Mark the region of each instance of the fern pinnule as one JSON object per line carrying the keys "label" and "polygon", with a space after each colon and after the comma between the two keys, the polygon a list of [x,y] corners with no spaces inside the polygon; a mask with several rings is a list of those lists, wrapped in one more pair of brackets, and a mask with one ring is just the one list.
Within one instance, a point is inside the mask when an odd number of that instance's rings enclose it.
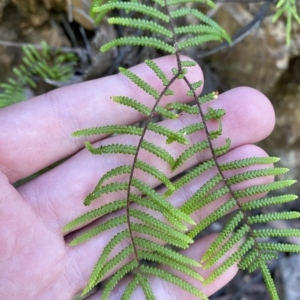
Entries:
{"label": "fern pinnule", "polygon": [[230,212],[231,209],[235,207],[236,204],[235,199],[231,198],[229,200],[214,210],[215,211],[205,218],[192,229],[187,235],[192,238],[196,237],[200,232],[206,228],[211,224],[226,214]]}
{"label": "fern pinnule", "polygon": [[250,216],[248,219],[248,223],[251,224],[264,223],[277,220],[287,220],[296,219],[300,218],[300,213],[296,211],[288,211],[284,212],[275,212],[266,214],[262,214],[253,216]]}
{"label": "fern pinnule", "polygon": [[[188,248],[188,246],[193,242],[187,243],[185,242],[180,239],[173,236],[171,236],[167,233],[155,228],[155,227],[144,224],[140,224],[131,222],[130,226],[132,231],[140,234],[144,234],[154,238],[162,241],[167,244],[168,244],[184,249]],[[192,241],[192,239],[189,240]]]}
{"label": "fern pinnule", "polygon": [[223,180],[221,175],[218,172],[216,175],[211,178],[206,182],[181,206],[181,210],[189,213],[197,204],[197,202],[201,202],[205,195],[211,191]]}
{"label": "fern pinnule", "polygon": [[204,300],[208,300],[208,298],[198,289],[186,281],[174,275],[159,268],[142,265],[141,266],[141,271],[146,274],[155,276],[160,278],[166,281],[174,284],[178,286],[192,294]]}
{"label": "fern pinnule", "polygon": [[204,81],[200,80],[199,81],[192,83],[191,84],[191,89],[185,94],[188,96],[194,97],[193,96],[196,89],[202,86],[203,82]]}
{"label": "fern pinnule", "polygon": [[227,253],[231,250],[233,246],[237,244],[249,231],[250,229],[248,225],[244,224],[244,225],[234,232],[232,236],[226,241],[214,256],[211,256],[210,259],[205,262],[204,269],[207,269],[211,267],[215,264]]}
{"label": "fern pinnule", "polygon": [[77,237],[71,241],[70,246],[74,246],[84,242],[101,233],[110,229],[118,226],[127,223],[127,219],[126,216],[119,216],[102,223],[102,224],[96,226],[82,234]]}
{"label": "fern pinnule", "polygon": [[235,191],[234,194],[235,198],[239,199],[240,198],[251,196],[262,193],[266,193],[272,191],[281,189],[285,187],[287,187],[297,182],[298,181],[292,180],[279,180],[281,181],[276,181],[271,183],[254,186],[249,187],[242,190]]}
{"label": "fern pinnule", "polygon": [[165,209],[169,211],[169,213],[179,220],[181,220],[194,225],[196,224],[194,220],[191,217],[180,210],[175,208],[164,198],[158,193],[149,187],[148,185],[136,178],[132,178],[132,186],[136,187],[139,190],[144,194],[146,195],[153,201],[158,205]]}
{"label": "fern pinnule", "polygon": [[167,37],[171,39],[173,35],[172,31],[152,21],[145,20],[141,19],[133,18],[112,17],[108,19],[108,24],[113,24],[120,25],[128,27],[137,28],[150,31]]}
{"label": "fern pinnule", "polygon": [[209,284],[213,282],[214,280],[222,274],[230,267],[241,259],[253,246],[255,242],[253,238],[249,237],[240,247],[215,270],[204,280],[204,284]]}
{"label": "fern pinnule", "polygon": [[142,288],[145,296],[146,296],[146,300],[155,300],[155,297],[151,288],[149,281],[147,277],[142,275],[139,272],[139,281]]}
{"label": "fern pinnule", "polygon": [[165,223],[156,218],[155,218],[147,213],[131,208],[129,210],[129,215],[134,218],[141,221],[146,224],[150,226],[155,228],[160,231],[164,234],[168,235],[174,239],[180,241],[185,247],[183,248],[186,248],[189,244],[193,243],[193,240],[183,233],[177,230],[176,230]]}
{"label": "fern pinnule", "polygon": [[148,124],[148,128],[149,130],[161,135],[165,136],[167,139],[167,144],[169,144],[176,141],[178,143],[186,145],[190,143],[189,142],[180,132],[175,132],[167,128],[156,123],[150,122]]}
{"label": "fern pinnule", "polygon": [[206,171],[214,167],[215,165],[215,161],[212,159],[209,160],[204,162],[200,164],[194,168],[189,172],[181,177],[180,179],[173,183],[173,190],[168,189],[164,194],[165,197],[169,197],[170,196],[176,191],[186,184],[205,172]]}
{"label": "fern pinnule", "polygon": [[221,164],[220,163],[220,167],[221,171],[227,171],[232,170],[239,169],[250,166],[262,164],[262,165],[267,164],[272,164],[278,162],[280,159],[276,157],[251,157],[249,158],[248,158],[237,160],[234,161]]}
{"label": "fern pinnule", "polygon": [[155,89],[149,84],[143,80],[137,75],[131,71],[127,69],[119,67],[119,71],[132,81],[135,84],[140,88],[150,95],[152,96],[157,100],[160,96],[160,92]]}
{"label": "fern pinnule", "polygon": [[104,145],[97,148],[94,148],[91,143],[87,142],[85,142],[85,145],[86,147],[89,151],[90,152],[95,155],[106,154],[116,153],[119,154],[126,154],[133,155],[136,153],[136,149],[137,149],[135,146],[122,144],[114,144]]}
{"label": "fern pinnule", "polygon": [[110,294],[113,289],[124,276],[134,269],[138,267],[138,263],[137,260],[131,260],[131,261],[127,263],[118,270],[108,281],[105,286],[103,291],[101,300],[108,300],[108,298]]}
{"label": "fern pinnule", "polygon": [[298,197],[297,195],[287,194],[288,195],[283,195],[254,200],[244,203],[241,204],[241,208],[244,210],[250,210],[259,208],[271,205],[287,203],[295,200],[299,198]]}
{"label": "fern pinnule", "polygon": [[115,247],[122,241],[130,237],[130,233],[128,229],[125,229],[125,230],[118,233],[110,240],[103,250],[102,253],[94,267],[92,273],[91,273],[89,281],[83,292],[83,294],[84,294],[90,291],[98,282],[99,274],[101,271],[107,259]]}
{"label": "fern pinnule", "polygon": [[212,192],[204,197],[193,206],[189,205],[182,208],[180,209],[186,213],[191,214],[196,211],[215,201],[230,192],[229,188],[226,186],[224,186]]}
{"label": "fern pinnule", "polygon": [[215,3],[213,1],[209,0],[167,0],[166,4],[169,5],[173,5],[189,3],[202,3],[207,5],[212,8],[215,8]]}
{"label": "fern pinnule", "polygon": [[157,157],[166,162],[171,166],[173,166],[175,161],[171,154],[169,152],[162,148],[148,141],[144,140],[143,140],[141,144],[141,148],[148,151],[148,152],[153,154]]}
{"label": "fern pinnule", "polygon": [[140,283],[140,279],[139,278],[141,275],[138,273],[137,273],[127,286],[122,295],[121,300],[130,300],[132,296],[132,295],[137,287]]}
{"label": "fern pinnule", "polygon": [[132,244],[130,244],[123,249],[116,255],[110,260],[102,266],[102,268],[98,270],[97,276],[93,279],[93,285],[88,285],[83,292],[83,294],[85,294],[89,291],[97,284],[106,276],[119,264],[127,259],[130,255],[134,253],[134,249]]}
{"label": "fern pinnule", "polygon": [[300,229],[294,229],[290,228],[286,229],[274,229],[268,228],[270,229],[261,229],[253,230],[253,233],[255,237],[261,237],[259,238],[268,237],[300,237]]}
{"label": "fern pinnule", "polygon": [[197,280],[202,282],[204,280],[202,276],[196,271],[192,268],[171,259],[159,254],[160,253],[153,253],[146,251],[139,250],[139,257],[146,260],[155,262],[160,263],[167,266],[186,274],[187,275],[196,279]]}
{"label": "fern pinnule", "polygon": [[97,127],[80,130],[73,133],[72,135],[76,137],[83,136],[99,135],[104,134],[127,134],[141,136],[142,132],[142,128],[136,127],[137,126],[121,125],[106,125],[108,126]]}
{"label": "fern pinnule", "polygon": [[269,292],[272,300],[280,300],[273,280],[267,265],[266,262],[262,261],[260,261],[259,267],[262,273],[264,281]]}
{"label": "fern pinnule", "polygon": [[[294,244],[290,244],[272,243],[258,243],[258,246],[260,250],[269,250],[274,251],[285,252],[300,253],[300,245]],[[299,216],[298,217],[299,219]]]}
{"label": "fern pinnule", "polygon": [[167,23],[171,20],[170,19],[168,15],[153,7],[148,5],[142,4],[135,2],[124,2],[112,1],[97,7],[92,8],[93,13],[98,15],[97,20],[101,18],[110,11],[116,9],[120,9],[124,10],[137,12],[145,15],[151,17],[157,18]]}
{"label": "fern pinnule", "polygon": [[144,36],[146,37],[123,37],[115,39],[110,42],[107,43],[100,48],[101,52],[105,52],[114,47],[128,45],[141,46],[154,48],[165,51],[167,53],[174,54],[176,50],[173,46],[171,46],[165,42],[160,40],[156,38],[148,37]]}
{"label": "fern pinnule", "polygon": [[220,36],[215,34],[203,34],[203,35],[190,38],[189,38],[186,40],[178,43],[178,47],[179,51],[180,51],[186,48],[190,48],[190,47],[205,43],[213,41],[220,41],[222,40]]}
{"label": "fern pinnule", "polygon": [[284,174],[290,170],[286,168],[267,168],[265,169],[261,169],[248,171],[232,176],[227,179],[227,184],[232,185],[248,180],[260,177],[269,176],[273,176],[280,175]]}
{"label": "fern pinnule", "polygon": [[175,261],[181,264],[193,266],[197,267],[201,267],[201,264],[197,261],[193,259],[183,255],[180,253],[174,250],[165,247],[150,240],[142,238],[136,237],[134,239],[135,244],[144,249],[151,252],[155,252],[167,258]]}
{"label": "fern pinnule", "polygon": [[147,59],[146,61],[145,59],[145,64],[152,69],[159,79],[160,79],[164,86],[167,86],[169,84],[170,80],[165,73],[154,61]]}
{"label": "fern pinnule", "polygon": [[201,264],[202,263],[206,261],[215,253],[216,253],[221,246],[226,240],[226,239],[230,233],[234,231],[244,216],[242,212],[238,210],[230,219],[226,224],[222,230],[218,235],[217,237],[211,244],[203,256],[201,260]]}
{"label": "fern pinnule", "polygon": [[91,204],[92,202],[93,201],[101,197],[102,195],[111,193],[124,190],[127,190],[128,186],[128,182],[126,181],[122,182],[116,182],[110,183],[95,189],[94,191],[87,196],[86,196],[84,200],[84,204],[87,206]]}
{"label": "fern pinnule", "polygon": [[73,229],[88,223],[100,217],[110,213],[126,207],[127,201],[126,203],[126,199],[122,199],[122,200],[115,201],[110,203],[108,203],[98,208],[88,212],[73,220],[67,224],[63,227],[63,232],[68,232]]}
{"label": "fern pinnule", "polygon": [[139,102],[135,100],[128,97],[122,96],[112,96],[111,99],[116,102],[121,104],[132,108],[148,117],[150,115],[151,111],[151,109]]}

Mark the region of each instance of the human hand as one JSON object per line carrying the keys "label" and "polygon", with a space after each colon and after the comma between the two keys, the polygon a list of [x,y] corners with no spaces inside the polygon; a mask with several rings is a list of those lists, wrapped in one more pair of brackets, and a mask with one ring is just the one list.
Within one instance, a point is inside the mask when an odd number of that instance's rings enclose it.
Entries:
{"label": "human hand", "polygon": [[[82,228],[63,236],[62,227],[73,219],[97,207],[97,201],[109,201],[109,196],[104,199],[94,201],[90,207],[83,206],[83,199],[95,186],[102,175],[109,170],[133,158],[125,156],[92,156],[84,147],[84,139],[70,136],[74,131],[85,128],[114,124],[133,124],[142,120],[142,116],[132,109],[119,105],[109,98],[113,95],[122,95],[139,99],[145,104],[154,102],[152,98],[131,84],[125,76],[120,74],[59,89],[52,92],[0,110],[0,247],[0,299],[16,300],[21,298],[30,300],[63,299],[70,299],[84,288],[95,263],[103,249],[114,233],[108,231],[76,247],[69,247],[68,242],[87,228]],[[263,150],[251,144],[265,138],[274,127],[274,113],[269,101],[260,93],[252,89],[243,87],[232,90],[223,94],[211,104],[215,108],[224,108],[227,114],[222,118],[223,128],[223,136],[232,140],[231,150],[219,159],[222,162],[253,156],[266,156]],[[191,295],[168,283],[152,279],[151,284],[158,299],[193,299]],[[209,296],[230,281],[237,271],[235,266],[227,271],[212,284],[200,288],[204,293]],[[184,253],[199,260],[215,236],[208,236],[197,241]],[[130,142],[135,143],[136,139],[126,136],[105,137],[99,136],[88,139],[97,145],[112,143]],[[174,87],[176,98],[167,98],[162,101],[179,101],[188,102],[185,83],[179,80]],[[14,183],[63,159],[65,161],[47,172],[30,181],[15,188]],[[170,198],[174,205],[178,207],[183,203],[186,196],[196,189],[195,184],[190,184],[187,189]],[[151,79],[152,72],[143,64],[133,68],[135,72],[156,86],[160,84],[156,79]],[[194,117],[183,115],[176,121],[162,121],[174,128],[191,123]],[[215,203],[193,215],[196,222],[202,219],[216,207]],[[176,174],[208,158],[196,156],[183,165]],[[174,57],[170,56],[156,60],[163,70],[167,70],[169,62],[174,62]],[[195,68],[188,76],[192,82],[202,77],[201,69]],[[177,157],[183,149],[172,144],[167,146],[173,157]],[[111,299],[120,299],[124,281],[115,291]],[[100,299],[101,291],[87,298],[91,300]],[[132,299],[138,299],[141,295],[138,289]],[[260,178],[258,183],[264,183],[271,178]],[[201,273],[205,278],[211,271],[206,270]],[[157,185],[151,178],[147,178],[150,184]],[[199,178],[199,182],[205,182],[205,178]],[[156,143],[164,142],[156,139]]]}

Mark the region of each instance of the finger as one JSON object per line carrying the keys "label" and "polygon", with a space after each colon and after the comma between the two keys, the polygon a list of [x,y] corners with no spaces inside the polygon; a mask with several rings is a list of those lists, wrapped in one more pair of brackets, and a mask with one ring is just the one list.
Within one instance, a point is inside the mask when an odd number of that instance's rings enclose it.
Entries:
{"label": "finger", "polygon": [[[9,178],[12,183],[26,177],[58,161],[75,153],[83,147],[83,139],[75,139],[70,135],[75,131],[86,128],[114,124],[132,124],[142,120],[143,116],[134,110],[113,102],[110,97],[116,95],[131,97],[138,100],[147,106],[152,106],[155,102],[154,98],[143,91],[122,74],[65,87],[35,98],[0,110],[0,168]],[[131,69],[135,73],[161,92],[164,88],[161,82],[144,63]],[[180,80],[171,86],[176,96],[162,98],[164,103],[171,101],[178,101],[187,102],[193,99],[185,94],[188,89],[184,81]],[[170,66],[176,63],[176,56],[168,56],[155,61],[171,79],[172,75]],[[203,79],[202,73],[199,67],[193,67],[187,76],[191,82]]]}
{"label": "finger", "polygon": [[[35,207],[41,218],[50,226],[52,230],[60,231],[65,224],[82,214],[98,206],[97,201],[101,201],[102,204],[112,201],[111,195],[100,200],[94,201],[90,207],[86,207],[82,204],[84,197],[92,191],[103,174],[107,171],[121,164],[132,164],[132,156],[111,156],[107,155],[97,156],[93,156],[85,150],[83,150],[64,163],[52,170],[19,188],[20,192],[25,199]],[[222,146],[225,138],[229,137],[232,141],[231,147],[234,148],[244,144],[254,143],[267,136],[274,126],[273,110],[272,110],[268,100],[261,94],[252,89],[244,88],[239,89],[235,89],[220,96],[212,105],[215,108],[225,108],[227,114],[222,118],[223,128],[223,133],[222,138],[215,142]],[[164,121],[164,125],[171,123],[172,129],[177,126],[179,128],[197,121],[197,116],[184,115],[179,119],[175,121]],[[194,165],[210,157],[209,151],[204,151],[201,155],[197,155],[187,161],[177,173]],[[159,160],[150,156],[145,158],[145,161],[150,161],[157,167],[163,168],[163,172],[168,172],[170,177],[176,175],[176,172],[171,174],[168,166]],[[104,141],[105,143],[114,142],[136,143],[138,141],[134,137],[122,136],[108,138]],[[167,146],[168,151],[175,157],[178,157],[183,150],[182,146],[174,143]],[[150,176],[143,177],[149,185],[155,186],[158,182],[153,180]],[[151,137],[163,146],[165,139],[160,139],[155,136]],[[191,143],[198,141],[198,135],[193,135]],[[237,124],[232,120],[236,119]],[[255,124],[250,127],[249,124]]]}
{"label": "finger", "polygon": [[[81,288],[87,282],[92,270],[104,248],[113,236],[127,228],[127,224],[124,224],[104,232],[83,243],[69,249],[68,254],[68,259],[72,262],[76,261],[78,270],[75,274],[81,274],[80,280],[86,280],[81,282]],[[263,150],[255,146],[250,145],[246,145],[231,151],[220,158],[220,163],[225,163],[233,160],[234,159],[241,159],[253,156],[264,156],[266,155]],[[202,186],[205,181],[206,176],[210,177],[211,170],[207,172],[209,173],[196,179],[196,184],[193,182],[189,183],[184,190],[180,190],[177,194],[170,197],[170,201],[174,206],[179,207],[184,204],[188,197],[190,197],[195,190]],[[124,209],[117,212],[104,216],[83,228],[72,233],[65,237],[67,243],[94,227],[105,222],[114,217],[116,217],[126,213]],[[229,195],[226,194],[216,201],[195,212],[192,216],[197,224],[202,220],[213,212],[218,207],[229,199]],[[125,239],[124,241],[115,247],[112,254],[115,255],[129,244]],[[255,180],[255,184],[263,184],[271,182],[273,178],[269,176],[267,177],[262,177]],[[242,189],[252,186],[253,182],[247,181],[233,187],[233,190]],[[165,222],[165,221],[161,214],[155,212],[151,214],[157,218]],[[117,269],[117,267],[111,270],[103,279],[104,279],[113,274]],[[161,240],[150,237],[149,238],[157,243],[163,244]],[[251,200],[256,199],[261,195],[256,195],[246,200]],[[89,252],[89,259],[83,260],[81,259]],[[228,177],[240,172],[232,171],[228,175]],[[72,273],[67,277],[76,279]],[[248,167],[243,170],[244,171],[252,169]],[[147,211],[150,215],[152,211]],[[139,206],[137,209],[141,209]]]}
{"label": "finger", "polygon": [[[150,284],[156,299],[173,300],[179,300],[186,299],[195,300],[199,298],[184,290],[170,283],[158,278],[150,277]],[[223,273],[222,275],[215,280],[213,284],[208,285],[204,285],[200,282],[183,275],[169,268],[165,269],[187,281],[203,292],[208,297],[226,285],[236,274],[238,270],[237,266],[234,265]],[[197,241],[188,249],[180,252],[181,253],[198,261],[200,261],[208,247],[213,241],[217,235],[210,235]],[[133,277],[131,275],[127,278],[123,279],[117,287],[113,290],[109,299],[114,300],[121,299],[123,293],[127,285]],[[221,264],[224,259],[229,256],[229,252],[214,268],[207,270],[201,270],[201,268],[195,268],[198,273],[205,278],[217,267]],[[139,299],[145,299],[142,289],[139,286],[135,291],[132,297],[132,300]],[[102,291],[100,291],[87,298],[87,300],[92,300],[101,299]]]}

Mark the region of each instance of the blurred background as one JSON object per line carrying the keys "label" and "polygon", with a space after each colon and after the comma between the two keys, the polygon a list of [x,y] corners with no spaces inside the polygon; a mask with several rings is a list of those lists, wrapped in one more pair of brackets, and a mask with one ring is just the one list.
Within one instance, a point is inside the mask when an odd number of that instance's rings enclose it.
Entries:
{"label": "blurred background", "polygon": [[[91,0],[0,0],[0,82],[6,83],[13,79],[21,86],[21,100],[44,93],[58,87],[75,83],[116,73],[119,66],[130,67],[143,61],[147,58],[154,58],[164,54],[153,49],[125,47],[111,50],[103,54],[98,50],[102,45],[116,36],[135,35],[140,34],[133,29],[125,29],[108,25],[105,20],[97,26],[89,14]],[[292,24],[292,32],[290,46],[286,42],[286,16],[282,16],[276,23],[272,22],[276,1],[239,0],[227,1],[216,1],[216,8],[208,10],[206,7],[196,6],[201,10],[213,18],[229,33],[233,41],[232,45],[211,43],[190,49],[183,53],[197,61],[203,67],[205,80],[204,93],[216,90],[222,92],[241,85],[253,87],[266,94],[273,104],[277,116],[275,129],[271,136],[259,144],[271,155],[281,157],[280,165],[290,168],[287,178],[300,179],[300,26],[295,20]],[[271,269],[280,291],[282,300],[300,300],[300,255],[280,255],[279,260],[271,262]],[[210,298],[216,300],[269,300],[260,273],[249,275],[242,272],[228,285]],[[55,69],[50,76],[37,72],[32,72],[32,84],[20,83],[16,77],[18,72],[12,70],[17,66],[22,73],[21,65],[27,65],[24,61],[24,46],[30,49],[43,49],[48,56],[47,66],[54,67],[59,63],[65,66],[64,75]],[[292,227],[300,229],[300,220],[287,223],[282,221],[272,222],[271,226],[278,228]],[[5,96],[5,84],[0,91],[0,108],[15,102],[11,96]],[[299,202],[289,204],[279,209],[292,210],[299,210]],[[209,227],[208,232],[218,232],[223,224],[217,223]],[[299,183],[289,188],[288,193],[299,194]],[[293,243],[300,243],[300,238],[290,238]],[[61,63],[54,59],[61,54]],[[298,13],[300,10],[300,1],[297,1]],[[187,19],[186,22],[193,23],[193,19]]]}

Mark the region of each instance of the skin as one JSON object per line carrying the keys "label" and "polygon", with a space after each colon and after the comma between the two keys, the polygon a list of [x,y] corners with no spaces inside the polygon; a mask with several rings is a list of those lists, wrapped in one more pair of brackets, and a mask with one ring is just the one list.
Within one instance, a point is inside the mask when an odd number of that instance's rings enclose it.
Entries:
{"label": "skin", "polygon": [[[83,198],[91,192],[101,176],[107,171],[121,164],[131,162],[133,157],[124,155],[111,155],[93,156],[84,147],[84,141],[88,138],[75,138],[70,135],[75,131],[85,128],[114,124],[133,124],[142,120],[143,116],[130,108],[117,104],[109,98],[113,95],[122,95],[139,99],[148,106],[154,103],[152,98],[135,86],[122,73],[113,76],[62,88],[24,102],[0,110],[0,261],[0,298],[13,300],[22,299],[44,300],[51,299],[70,299],[84,288],[94,265],[103,249],[117,229],[111,230],[75,247],[69,247],[70,240],[86,230],[88,226],[63,234],[62,229],[66,223],[99,205],[113,200],[112,195],[99,199],[87,207],[83,205]],[[241,87],[222,94],[219,98],[211,103],[212,107],[226,109],[226,115],[222,118],[224,134],[222,138],[217,140],[215,146],[222,145],[228,136],[232,141],[231,150],[219,159],[222,162],[253,156],[266,156],[265,152],[252,144],[262,140],[270,134],[274,125],[274,114],[272,106],[266,97],[254,89]],[[170,284],[151,278],[151,284],[157,299],[194,299],[191,295]],[[238,269],[234,265],[212,284],[201,288],[198,283],[192,282],[200,287],[205,294],[209,296],[233,278]],[[206,177],[199,177],[169,200],[176,206],[180,206]],[[197,241],[184,253],[199,260],[215,236],[208,236]],[[113,137],[97,136],[88,139],[97,146],[113,143],[137,143],[136,137]],[[162,104],[172,101],[190,102],[185,84],[182,80],[173,85],[176,97],[164,98]],[[152,78],[152,71],[142,63],[131,70],[136,73],[157,88],[161,88],[160,81]],[[176,130],[196,121],[198,116],[187,116],[183,114],[177,121],[163,120],[164,125]],[[66,159],[63,163],[34,179],[15,188],[14,183],[62,159]],[[209,151],[200,156],[196,156],[190,159],[173,174],[169,173],[170,177],[210,157]],[[192,215],[196,221],[201,220],[225,199],[225,198]],[[173,56],[169,56],[155,60],[169,75],[168,64],[176,62]],[[203,78],[200,67],[194,67],[188,74],[189,81],[193,82]],[[174,157],[178,157],[185,146],[176,146],[174,142],[166,147]],[[112,294],[110,299],[119,299],[127,279],[124,279]],[[168,172],[167,166],[144,152],[143,159],[153,162]],[[155,187],[158,183],[149,176],[138,174],[142,180]],[[165,140],[150,133],[146,138],[160,144]],[[132,299],[143,299],[141,290],[137,289]],[[255,183],[260,184],[272,181],[272,178],[259,178]],[[99,299],[101,291],[87,299]],[[191,144],[200,137],[192,136]],[[206,277],[211,271],[201,271]],[[105,216],[96,222],[105,222]],[[241,185],[234,188],[246,187]]]}

